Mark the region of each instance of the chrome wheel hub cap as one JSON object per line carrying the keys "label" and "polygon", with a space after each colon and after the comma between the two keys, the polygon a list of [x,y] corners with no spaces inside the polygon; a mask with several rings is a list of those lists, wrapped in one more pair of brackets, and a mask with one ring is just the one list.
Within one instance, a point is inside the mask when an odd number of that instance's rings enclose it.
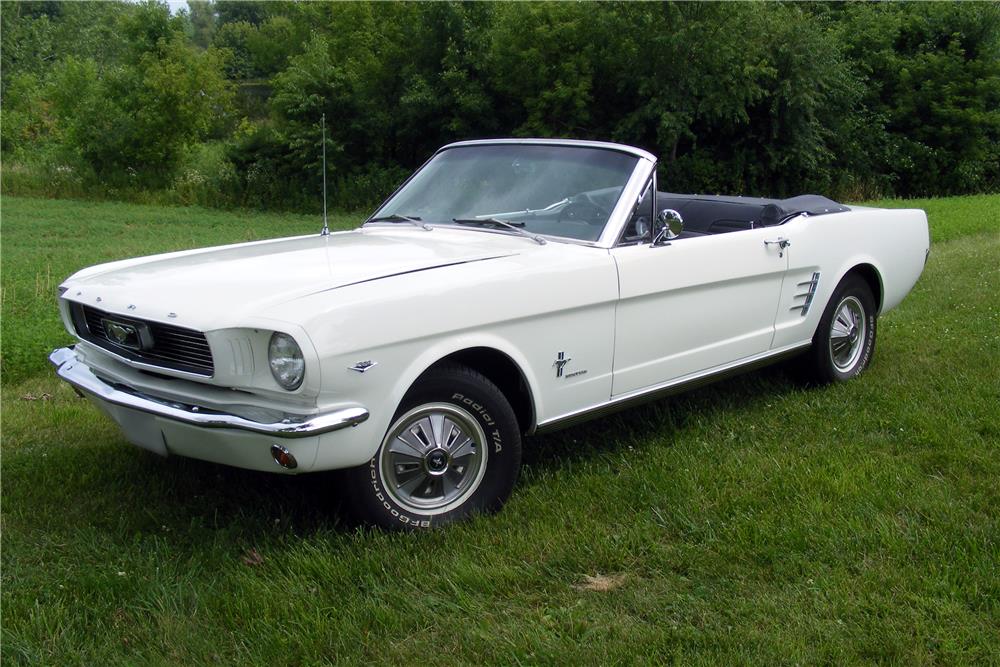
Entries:
{"label": "chrome wheel hub cap", "polygon": [[415,514],[437,514],[449,511],[463,502],[478,488],[485,473],[487,454],[485,433],[475,418],[463,409],[448,403],[435,403],[420,406],[404,414],[390,428],[379,454],[379,464],[386,492],[398,504]]}
{"label": "chrome wheel hub cap", "polygon": [[841,372],[848,372],[857,364],[863,352],[867,325],[863,307],[860,301],[854,296],[847,296],[838,305],[831,325],[829,340],[830,356],[835,368]]}
{"label": "chrome wheel hub cap", "polygon": [[446,450],[438,448],[433,450],[424,457],[425,468],[428,474],[433,475],[444,475],[447,471],[450,458]]}

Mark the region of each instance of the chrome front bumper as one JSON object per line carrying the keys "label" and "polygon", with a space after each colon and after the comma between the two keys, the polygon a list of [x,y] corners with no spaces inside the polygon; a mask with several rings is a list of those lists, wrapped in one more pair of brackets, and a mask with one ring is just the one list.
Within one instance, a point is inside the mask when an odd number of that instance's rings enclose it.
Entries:
{"label": "chrome front bumper", "polygon": [[275,411],[255,411],[273,413],[273,421],[259,421],[209,408],[162,399],[138,392],[122,385],[113,385],[96,376],[89,367],[78,359],[72,347],[55,349],[48,358],[57,369],[57,374],[76,389],[111,404],[147,413],[186,424],[207,428],[234,429],[283,438],[305,438],[358,425],[368,419],[370,413],[362,407],[349,407],[322,414],[305,415]]}

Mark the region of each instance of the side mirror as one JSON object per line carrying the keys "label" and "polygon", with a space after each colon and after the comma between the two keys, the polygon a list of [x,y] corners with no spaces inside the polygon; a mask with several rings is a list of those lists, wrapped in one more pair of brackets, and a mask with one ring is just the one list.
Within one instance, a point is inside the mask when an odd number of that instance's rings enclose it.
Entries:
{"label": "side mirror", "polygon": [[652,242],[652,246],[666,245],[669,241],[678,237],[683,232],[683,220],[681,214],[677,211],[673,209],[664,209],[657,214],[655,230],[654,236]]}

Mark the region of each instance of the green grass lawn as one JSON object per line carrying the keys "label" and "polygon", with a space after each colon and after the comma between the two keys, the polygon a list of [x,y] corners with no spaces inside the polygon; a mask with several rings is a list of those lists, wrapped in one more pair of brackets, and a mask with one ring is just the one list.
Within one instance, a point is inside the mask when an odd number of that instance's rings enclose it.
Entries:
{"label": "green grass lawn", "polygon": [[[804,389],[780,366],[527,442],[525,474],[503,513],[427,534],[391,534],[348,528],[340,517],[336,473],[287,478],[150,455],[125,443],[112,423],[54,379],[43,358],[50,349],[67,341],[55,314],[54,289],[66,274],[97,261],[187,247],[317,231],[315,217],[231,214],[205,210],[3,198],[2,582],[2,655],[4,664],[300,664],[369,662],[395,664],[817,663],[997,664],[1000,654],[1000,196],[883,203],[926,206],[935,243],[921,282],[899,308],[882,319],[873,366],[854,383]],[[352,226],[361,216],[337,216],[337,226]]]}

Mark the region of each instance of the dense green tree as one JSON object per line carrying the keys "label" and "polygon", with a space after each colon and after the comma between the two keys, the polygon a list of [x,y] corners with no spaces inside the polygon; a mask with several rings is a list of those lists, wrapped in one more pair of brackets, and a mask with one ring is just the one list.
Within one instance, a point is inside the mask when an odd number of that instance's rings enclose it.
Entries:
{"label": "dense green tree", "polygon": [[260,75],[253,60],[249,45],[252,37],[258,31],[255,25],[245,21],[235,21],[223,24],[215,33],[213,39],[213,45],[220,49],[225,49],[228,53],[226,72],[227,77],[234,80],[240,80],[254,78]]}
{"label": "dense green tree", "polygon": [[863,103],[865,111],[879,122],[881,133],[877,169],[892,176],[896,190],[906,194],[960,193],[1000,188],[1000,6],[995,3],[922,3],[913,5],[849,6],[844,11],[837,25],[848,55],[865,83],[867,91]]}
{"label": "dense green tree", "polygon": [[308,27],[284,15],[275,15],[266,19],[250,37],[247,46],[256,70],[263,76],[272,76],[285,68],[290,57],[302,51],[308,39],[310,31]]}
{"label": "dense green tree", "polygon": [[325,113],[328,121],[328,156],[333,174],[349,174],[363,182],[377,182],[373,200],[397,183],[407,167],[418,164],[442,141],[494,132],[503,126],[495,121],[496,108],[483,84],[480,63],[485,57],[486,44],[482,36],[488,34],[492,5],[428,4],[363,4],[311,5],[310,23],[316,28],[303,53],[289,57],[287,68],[273,78],[274,92],[271,101],[277,131],[271,138],[285,143],[287,170],[299,169],[308,188],[319,166],[319,117]]}
{"label": "dense green tree", "polygon": [[208,48],[212,43],[216,28],[217,17],[213,0],[187,0],[189,11],[188,15],[191,25],[191,34],[193,43],[202,48]]}
{"label": "dense green tree", "polygon": [[235,80],[255,79],[272,76],[286,67],[289,57],[302,52],[309,37],[309,32],[303,29],[303,25],[285,16],[277,15],[268,18],[258,25],[243,21],[225,22],[214,34],[213,43],[217,48],[229,50],[227,76]]}
{"label": "dense green tree", "polygon": [[203,196],[245,205],[313,206],[319,189],[320,117],[326,115],[333,204],[363,206],[380,198],[436,147],[449,141],[483,136],[526,135],[606,139],[639,145],[660,156],[661,185],[674,190],[787,196],[808,190],[849,197],[959,193],[1000,189],[1000,6],[995,3],[500,3],[478,2],[396,3],[266,2],[192,0],[187,11],[171,17],[164,4],[149,0],[139,3],[4,2],[0,16],[3,147],[7,159],[79,164],[108,181],[123,180],[168,186],[179,173],[228,174]]}
{"label": "dense green tree", "polygon": [[214,4],[220,25],[236,22],[245,22],[254,25],[259,25],[268,15],[270,10],[267,2],[262,2],[258,0],[219,0]]}
{"label": "dense green tree", "polygon": [[126,48],[126,43],[117,32],[122,15],[135,8],[120,2],[29,2],[4,0],[0,13],[0,72],[4,91],[9,80],[16,75],[32,74],[43,78],[58,61],[69,56],[92,58],[101,62],[113,62],[119,59]]}
{"label": "dense green tree", "polygon": [[104,178],[128,177],[154,184],[166,183],[186,145],[206,137],[229,111],[231,95],[229,85],[222,76],[222,58],[215,50],[199,51],[186,42],[180,22],[170,17],[165,5],[150,2],[136,7],[134,11],[122,15],[119,28],[128,39],[128,52],[119,63],[99,63],[92,58],[67,57],[54,67],[48,82],[48,96],[62,132],[65,148],[78,156]]}

